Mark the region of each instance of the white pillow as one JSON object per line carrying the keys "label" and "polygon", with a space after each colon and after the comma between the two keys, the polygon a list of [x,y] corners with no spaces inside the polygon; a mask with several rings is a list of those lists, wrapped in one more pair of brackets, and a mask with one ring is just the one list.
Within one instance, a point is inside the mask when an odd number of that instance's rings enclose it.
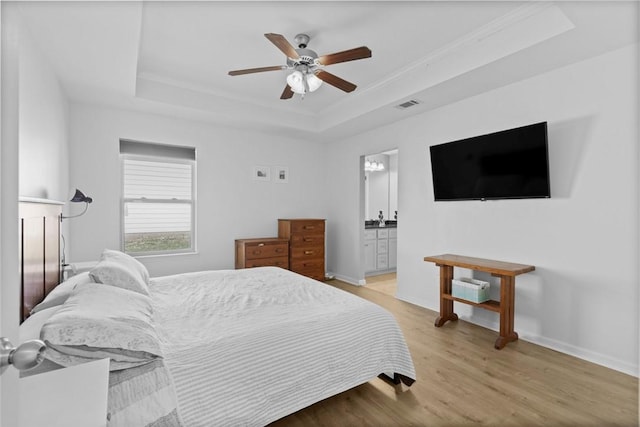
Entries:
{"label": "white pillow", "polygon": [[19,327],[19,341],[22,342],[36,339],[40,339],[40,332],[45,322],[56,312],[57,312],[61,305],[57,305],[51,307],[42,309],[30,315]]}
{"label": "white pillow", "polygon": [[93,268],[89,272],[90,276],[95,282],[109,285],[140,293],[140,294],[149,296],[149,290],[147,284],[137,271],[133,271],[127,268],[122,264],[115,261],[107,260],[102,260]]}
{"label": "white pillow", "polygon": [[159,339],[152,321],[152,305],[149,297],[113,286],[107,286],[91,283],[76,286],[68,300],[44,323],[39,337],[47,344],[46,358],[64,366],[70,366],[88,361],[107,357],[111,359],[110,370],[117,370],[145,364],[162,356]]}
{"label": "white pillow", "polygon": [[88,272],[84,272],[71,277],[65,281],[59,284],[46,296],[44,300],[31,309],[30,315],[34,315],[36,313],[45,309],[63,304],[70,295],[74,288],[79,284],[90,283],[92,280]]}
{"label": "white pillow", "polygon": [[116,262],[120,263],[128,269],[138,272],[146,284],[149,284],[150,277],[147,268],[139,261],[133,257],[127,254],[120,251],[108,249],[104,249],[104,250],[101,256],[101,260],[107,260]]}

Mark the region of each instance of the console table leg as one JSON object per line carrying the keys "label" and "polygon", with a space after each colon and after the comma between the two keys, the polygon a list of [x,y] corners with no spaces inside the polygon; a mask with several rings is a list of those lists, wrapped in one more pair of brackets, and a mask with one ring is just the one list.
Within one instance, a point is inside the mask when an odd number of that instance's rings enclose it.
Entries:
{"label": "console table leg", "polygon": [[458,320],[458,316],[453,311],[453,300],[446,299],[442,296],[446,294],[451,294],[453,274],[453,266],[439,265],[440,269],[440,315],[435,321],[435,326],[440,327],[449,320],[454,321]]}
{"label": "console table leg", "polygon": [[515,278],[512,276],[500,276],[500,293],[501,297],[500,306],[500,335],[495,344],[495,349],[502,349],[507,343],[518,339],[518,335],[514,330],[514,316],[515,294]]}

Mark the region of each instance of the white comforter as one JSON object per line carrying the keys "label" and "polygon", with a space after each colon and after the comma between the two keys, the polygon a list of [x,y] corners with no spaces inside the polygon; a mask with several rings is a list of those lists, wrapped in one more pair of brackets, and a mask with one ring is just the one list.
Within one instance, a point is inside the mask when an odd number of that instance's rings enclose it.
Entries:
{"label": "white comforter", "polygon": [[377,305],[338,289],[280,268],[264,267],[239,270],[196,272],[152,279],[150,288],[154,306],[156,328],[161,340],[166,363],[175,383],[179,410],[186,426],[262,426],[321,400],[368,381],[383,373],[397,373],[415,379],[415,370],[401,331],[392,315]]}

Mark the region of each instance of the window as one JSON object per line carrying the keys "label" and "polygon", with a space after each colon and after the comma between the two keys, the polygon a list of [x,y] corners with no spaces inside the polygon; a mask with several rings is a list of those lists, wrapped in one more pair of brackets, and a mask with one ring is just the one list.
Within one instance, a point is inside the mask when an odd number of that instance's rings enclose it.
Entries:
{"label": "window", "polygon": [[169,254],[191,252],[195,251],[195,149],[190,147],[180,147],[121,140],[120,145],[123,185],[122,210],[122,248],[124,252],[134,255]]}

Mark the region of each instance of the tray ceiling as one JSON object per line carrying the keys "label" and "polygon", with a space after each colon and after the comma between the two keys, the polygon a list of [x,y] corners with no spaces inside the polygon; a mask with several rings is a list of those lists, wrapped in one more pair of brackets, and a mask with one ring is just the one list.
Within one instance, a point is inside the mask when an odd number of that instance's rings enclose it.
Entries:
{"label": "tray ceiling", "polygon": [[[18,2],[21,18],[41,51],[47,56],[71,101],[144,111],[247,128],[328,140],[356,133],[557,68],[633,43],[639,38],[637,2],[438,2],[428,1],[322,2],[289,1],[273,2],[57,2]],[[285,64],[285,56],[263,36],[270,32],[282,34],[293,44],[296,33],[310,34],[309,47],[321,55],[365,45],[373,51],[372,58],[332,65],[325,69],[359,86],[350,94],[326,84],[306,97],[280,100],[287,73],[279,71],[230,77],[228,70]],[[412,99],[420,103],[403,110],[395,106]]]}

